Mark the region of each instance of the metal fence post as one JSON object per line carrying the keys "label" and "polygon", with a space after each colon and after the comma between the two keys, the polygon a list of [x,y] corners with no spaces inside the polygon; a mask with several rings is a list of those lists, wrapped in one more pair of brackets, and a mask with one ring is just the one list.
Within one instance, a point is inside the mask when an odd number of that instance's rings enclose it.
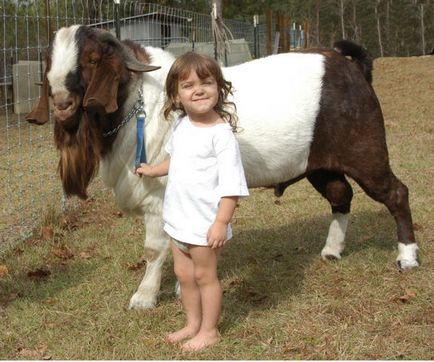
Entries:
{"label": "metal fence post", "polygon": [[114,2],[115,21],[116,36],[120,41],[121,37],[120,23],[119,14],[119,10],[120,0],[113,0]]}
{"label": "metal fence post", "polygon": [[51,42],[51,34],[52,36],[51,27],[51,21],[50,16],[51,18],[50,11],[50,0],[46,0],[45,3],[45,12],[46,20],[45,18],[46,24],[47,36],[47,40],[50,45]]}

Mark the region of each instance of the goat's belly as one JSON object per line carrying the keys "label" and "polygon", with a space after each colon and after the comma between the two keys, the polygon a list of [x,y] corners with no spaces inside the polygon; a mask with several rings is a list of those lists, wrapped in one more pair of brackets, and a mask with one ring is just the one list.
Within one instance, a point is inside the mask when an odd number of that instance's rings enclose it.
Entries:
{"label": "goat's belly", "polygon": [[249,187],[270,186],[296,178],[305,172],[308,165],[309,154],[314,132],[316,118],[319,110],[319,98],[314,99],[310,98],[307,102],[309,107],[295,107],[291,109],[285,108],[282,103],[279,108],[271,108],[267,111],[263,109],[252,112],[248,110],[240,103],[239,112],[239,131],[236,135],[239,143],[247,182]]}
{"label": "goat's belly", "polygon": [[233,99],[237,109],[239,130],[237,137],[240,147],[244,169],[249,187],[269,186],[296,178],[306,171],[311,143],[313,138],[316,119],[319,111],[322,87],[322,80],[325,70],[323,56],[316,54],[289,54],[269,57],[232,68],[225,68],[225,75],[232,82],[235,89]]}
{"label": "goat's belly", "polygon": [[242,160],[248,185],[251,188],[263,186],[270,186],[296,178],[305,172],[308,164],[309,151],[312,138],[310,134],[298,134],[294,139],[290,135],[272,132],[260,135],[256,134],[253,141],[251,137],[253,132],[247,132],[237,136],[239,142]]}

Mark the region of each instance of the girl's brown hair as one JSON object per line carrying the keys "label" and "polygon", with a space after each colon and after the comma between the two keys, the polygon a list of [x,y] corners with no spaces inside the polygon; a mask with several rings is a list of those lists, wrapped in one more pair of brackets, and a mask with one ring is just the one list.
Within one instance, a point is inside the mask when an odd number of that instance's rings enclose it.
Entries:
{"label": "girl's brown hair", "polygon": [[[218,101],[214,109],[225,121],[229,123],[232,128],[233,132],[236,132],[237,124],[236,108],[234,103],[227,100],[228,95],[233,93],[233,88],[231,82],[225,80],[220,67],[216,61],[211,57],[193,52],[188,52],[176,59],[169,71],[166,81],[165,90],[166,88],[166,100],[163,109],[164,118],[168,119],[171,112],[181,111],[182,116],[186,115],[185,110],[176,102],[176,98],[178,91],[178,85],[179,81],[187,78],[193,69],[201,80],[211,76],[216,80],[219,93]],[[227,110],[233,108],[233,113]]]}

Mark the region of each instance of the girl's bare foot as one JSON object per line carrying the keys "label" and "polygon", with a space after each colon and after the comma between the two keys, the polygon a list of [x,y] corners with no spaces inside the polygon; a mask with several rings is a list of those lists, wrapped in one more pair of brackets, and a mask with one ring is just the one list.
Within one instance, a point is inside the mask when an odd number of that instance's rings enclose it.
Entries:
{"label": "girl's bare foot", "polygon": [[186,342],[182,346],[182,351],[199,351],[205,348],[213,345],[217,343],[220,339],[220,335],[217,330],[210,332],[200,332],[195,336]]}
{"label": "girl's bare foot", "polygon": [[174,344],[183,340],[194,337],[198,330],[198,328],[190,327],[191,326],[187,326],[175,332],[170,334],[166,337],[166,341],[169,343]]}

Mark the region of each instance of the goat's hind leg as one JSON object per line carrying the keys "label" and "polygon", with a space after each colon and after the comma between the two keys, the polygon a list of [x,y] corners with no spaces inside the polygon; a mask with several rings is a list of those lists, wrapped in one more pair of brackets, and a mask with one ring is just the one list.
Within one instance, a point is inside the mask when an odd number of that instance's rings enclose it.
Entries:
{"label": "goat's hind leg", "polygon": [[130,300],[129,309],[142,309],[153,308],[156,304],[161,282],[162,268],[169,249],[169,239],[167,235],[163,230],[162,220],[161,215],[154,215],[146,214],[145,219],[146,235],[145,244],[146,272],[136,292]]}
{"label": "goat's hind leg", "polygon": [[345,178],[345,176],[334,172],[323,170],[319,170],[313,172],[307,176],[308,180],[321,195],[329,201],[332,211],[332,220],[329,229],[325,245],[320,254],[324,260],[340,260],[342,252],[345,246],[345,238],[350,212],[351,202],[353,195],[351,186]]}
{"label": "goat's hind leg", "polygon": [[364,173],[359,175],[355,175],[354,178],[368,195],[375,200],[384,204],[394,218],[396,223],[398,240],[398,252],[397,263],[400,269],[408,269],[419,266],[418,253],[418,247],[416,243],[415,238],[411,213],[408,196],[408,189],[393,173],[388,167],[381,176],[374,177],[376,173]]}

